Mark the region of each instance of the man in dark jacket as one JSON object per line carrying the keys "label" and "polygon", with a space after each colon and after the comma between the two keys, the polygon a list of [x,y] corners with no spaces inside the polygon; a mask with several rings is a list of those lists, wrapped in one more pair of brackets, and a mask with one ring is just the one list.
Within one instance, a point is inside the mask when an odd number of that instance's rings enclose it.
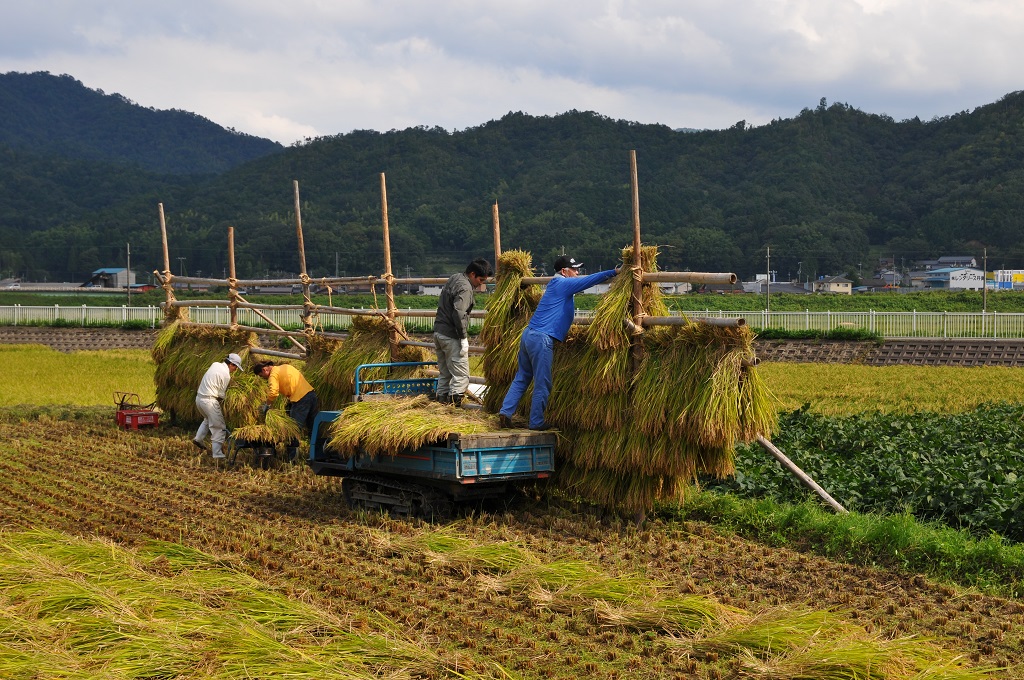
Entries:
{"label": "man in dark jacket", "polygon": [[571,257],[562,255],[554,263],[555,276],[549,281],[535,311],[522,335],[519,348],[517,373],[506,395],[499,413],[499,425],[504,428],[512,427],[511,420],[520,400],[532,381],[534,386],[529,419],[529,429],[540,430],[547,429],[544,416],[552,384],[552,366],[554,343],[564,341],[574,318],[574,295],[617,275],[619,268],[599,272],[585,276],[579,276],[579,270],[584,264]]}
{"label": "man in dark jacket", "polygon": [[436,393],[437,400],[460,406],[469,383],[468,333],[469,317],[474,305],[474,290],[480,287],[493,272],[490,263],[484,259],[475,259],[466,267],[465,272],[452,275],[441,291],[434,326],[434,343],[437,356],[439,376]]}

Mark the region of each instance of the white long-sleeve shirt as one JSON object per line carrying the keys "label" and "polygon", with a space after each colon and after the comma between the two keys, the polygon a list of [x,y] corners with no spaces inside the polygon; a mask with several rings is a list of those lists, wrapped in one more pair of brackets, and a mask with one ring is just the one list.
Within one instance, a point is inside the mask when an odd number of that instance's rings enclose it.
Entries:
{"label": "white long-sleeve shirt", "polygon": [[197,393],[199,397],[214,398],[223,399],[231,379],[231,372],[226,362],[220,361],[212,364],[205,374],[201,382]]}

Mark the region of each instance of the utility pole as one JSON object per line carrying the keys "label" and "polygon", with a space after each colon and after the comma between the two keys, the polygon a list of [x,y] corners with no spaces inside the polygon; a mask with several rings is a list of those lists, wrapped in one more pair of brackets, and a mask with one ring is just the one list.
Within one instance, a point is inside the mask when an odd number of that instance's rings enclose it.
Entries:
{"label": "utility pole", "polygon": [[186,258],[184,256],[180,256],[176,258],[179,260],[179,276],[184,276],[184,267],[183,263]]}
{"label": "utility pole", "polygon": [[984,270],[983,279],[983,290],[982,288],[983,296],[983,314],[987,309],[987,247],[983,251],[983,266]]}
{"label": "utility pole", "polygon": [[766,263],[767,261],[766,270],[766,312],[770,314],[770,288],[771,278],[770,255],[770,246],[766,246]]}
{"label": "utility pole", "polygon": [[127,249],[126,248],[127,264],[127,304],[130,308],[131,304],[131,273],[130,250],[130,242],[126,243]]}
{"label": "utility pole", "polygon": [[339,264],[339,255],[337,251],[335,253],[335,278],[338,278]]}

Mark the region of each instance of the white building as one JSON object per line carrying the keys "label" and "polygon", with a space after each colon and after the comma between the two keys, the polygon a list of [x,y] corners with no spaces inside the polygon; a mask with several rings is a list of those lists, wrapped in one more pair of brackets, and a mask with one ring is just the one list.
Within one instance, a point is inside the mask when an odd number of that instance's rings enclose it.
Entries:
{"label": "white building", "polygon": [[928,272],[929,276],[923,279],[924,287],[934,289],[961,290],[983,290],[985,283],[985,276],[983,271],[978,269],[950,267],[952,268],[935,269]]}

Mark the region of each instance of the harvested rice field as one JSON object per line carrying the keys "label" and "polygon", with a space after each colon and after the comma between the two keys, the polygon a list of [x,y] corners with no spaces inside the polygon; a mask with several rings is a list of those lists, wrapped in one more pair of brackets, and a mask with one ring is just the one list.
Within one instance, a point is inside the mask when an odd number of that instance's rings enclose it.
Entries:
{"label": "harvested rice field", "polygon": [[652,517],[640,528],[565,501],[523,497],[506,506],[485,508],[444,525],[351,512],[343,505],[338,480],[315,477],[303,466],[221,468],[192,449],[188,433],[172,427],[129,433],[114,428],[113,409],[0,410],[0,590],[4,620],[0,635],[0,677],[125,678],[362,677],[461,678],[1024,678],[1024,603],[938,583],[922,576],[847,564],[722,534],[711,525]]}

